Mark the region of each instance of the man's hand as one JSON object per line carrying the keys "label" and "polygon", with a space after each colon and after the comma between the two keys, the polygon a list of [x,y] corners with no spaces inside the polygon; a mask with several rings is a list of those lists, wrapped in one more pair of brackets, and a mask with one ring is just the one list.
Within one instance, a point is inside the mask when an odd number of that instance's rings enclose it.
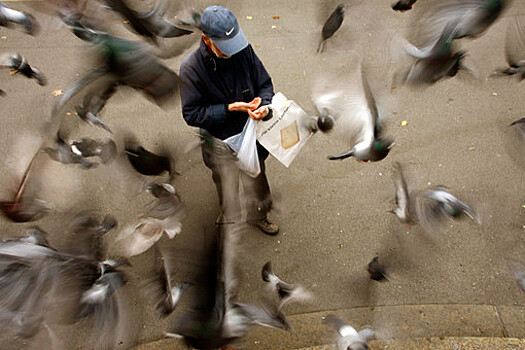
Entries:
{"label": "man's hand", "polygon": [[260,97],[256,97],[250,102],[235,102],[228,105],[228,111],[235,111],[244,112],[248,113],[257,109],[260,105],[262,100]]}
{"label": "man's hand", "polygon": [[267,115],[269,111],[267,106],[263,106],[254,111],[249,110],[248,113],[251,118],[255,120],[259,120],[263,119]]}

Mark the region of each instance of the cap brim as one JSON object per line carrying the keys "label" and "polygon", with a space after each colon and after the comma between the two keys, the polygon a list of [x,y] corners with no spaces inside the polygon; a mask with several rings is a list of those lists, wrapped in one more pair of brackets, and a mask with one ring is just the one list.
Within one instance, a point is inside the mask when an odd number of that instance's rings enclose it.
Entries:
{"label": "cap brim", "polygon": [[241,28],[239,30],[235,36],[226,39],[212,38],[213,42],[221,52],[228,56],[231,56],[245,49],[248,45],[248,41]]}

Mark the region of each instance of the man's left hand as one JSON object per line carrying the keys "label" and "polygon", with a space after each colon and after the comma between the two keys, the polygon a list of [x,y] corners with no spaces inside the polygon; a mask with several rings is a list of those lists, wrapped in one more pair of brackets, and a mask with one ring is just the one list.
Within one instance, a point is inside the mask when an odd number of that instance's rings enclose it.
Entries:
{"label": "man's left hand", "polygon": [[264,118],[268,114],[268,110],[269,111],[267,106],[263,106],[253,111],[249,110],[248,109],[248,113],[251,118],[255,120],[260,120]]}

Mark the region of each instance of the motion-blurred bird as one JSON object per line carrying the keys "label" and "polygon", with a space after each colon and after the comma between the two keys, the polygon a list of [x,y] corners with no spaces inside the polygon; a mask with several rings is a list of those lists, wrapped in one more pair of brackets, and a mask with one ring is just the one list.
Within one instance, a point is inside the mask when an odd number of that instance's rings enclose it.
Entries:
{"label": "motion-blurred bird", "polygon": [[83,138],[79,141],[73,141],[71,147],[74,153],[75,152],[79,151],[82,157],[86,157],[98,156],[101,160],[103,164],[109,164],[115,157],[117,153],[117,147],[114,141],[110,139],[105,142],[88,138]]}
{"label": "motion-blurred bird", "polygon": [[136,142],[125,140],[125,152],[129,161],[135,170],[144,175],[150,176],[159,175],[166,171],[166,172],[171,173],[172,171],[173,163],[167,155],[157,155],[147,150],[143,147],[135,143]]}
{"label": "motion-blurred bird", "polygon": [[30,14],[23,11],[14,10],[8,7],[4,2],[0,2],[0,26],[9,27],[10,23],[15,23],[23,26],[26,32],[31,35],[35,35],[38,31],[39,28],[38,23],[34,17]]}
{"label": "motion-blurred bird", "polygon": [[91,125],[98,126],[111,133],[113,132],[96,116],[102,109],[105,105],[108,99],[115,93],[117,85],[118,84],[114,83],[98,91],[92,91],[86,94],[84,97],[82,106],[73,106],[76,112],[80,119],[86,122]]}
{"label": "motion-blurred bird", "polygon": [[155,270],[153,276],[146,281],[146,295],[155,306],[159,317],[165,317],[171,314],[179,302],[184,292],[192,286],[192,284],[187,282],[181,282],[174,285],[172,281],[172,267],[171,260],[169,253],[165,252],[159,248],[156,249]]}
{"label": "motion-blurred bird", "polygon": [[392,139],[383,135],[384,111],[380,110],[359,62],[355,72],[352,76],[346,77],[344,82],[325,77],[323,82],[314,86],[312,93],[312,99],[317,110],[320,115],[334,118],[336,128],[353,141],[352,149],[337,155],[329,156],[330,160],[344,159],[350,157],[363,161],[379,161],[385,158],[394,144]]}
{"label": "motion-blurred bird", "polygon": [[37,193],[27,190],[27,186],[30,174],[33,169],[36,160],[40,152],[40,149],[38,149],[25,169],[17,189],[16,188],[14,199],[11,201],[0,201],[0,208],[3,214],[11,220],[15,222],[27,222],[37,220],[47,213],[52,209],[50,204],[38,197]]}
{"label": "motion-blurred bird", "polygon": [[517,260],[513,259],[507,259],[507,263],[510,270],[513,273],[520,288],[525,292],[525,269],[524,264]]}
{"label": "motion-blurred bird", "polygon": [[338,338],[336,344],[338,350],[364,350],[368,349],[368,342],[374,335],[374,331],[369,328],[365,328],[358,332],[351,326],[347,324],[336,316],[332,314],[328,314],[324,319],[324,323],[329,326],[333,328],[338,334]]}
{"label": "motion-blurred bird", "polygon": [[98,164],[88,161],[80,154],[75,153],[70,145],[62,139],[59,132],[57,132],[55,143],[55,148],[47,147],[43,148],[43,151],[46,153],[54,160],[64,164],[80,164],[85,169],[89,169],[94,167]]}
{"label": "motion-blurred bird", "polygon": [[8,53],[0,56],[0,68],[7,68],[11,69],[11,74],[16,74],[20,73],[28,78],[34,78],[40,86],[46,85],[46,79],[44,76],[37,68],[30,66],[26,58],[17,53]]}
{"label": "motion-blurred bird", "polygon": [[433,84],[445,77],[454,77],[461,70],[472,73],[470,69],[463,65],[462,62],[466,55],[466,52],[456,49],[454,45],[455,38],[459,29],[457,22],[450,22],[446,26],[438,40],[426,47],[418,48],[399,36],[397,42],[400,43],[406,53],[416,59],[412,65],[407,69],[398,71],[394,77],[394,85],[408,84],[414,86],[418,86],[428,84]]}
{"label": "motion-blurred bird", "polygon": [[387,279],[386,269],[383,265],[379,263],[378,258],[380,257],[376,256],[372,260],[368,265],[367,270],[370,275],[370,278],[374,280],[379,281],[386,279]]}
{"label": "motion-blurred bird", "polygon": [[2,243],[9,242],[17,242],[28,243],[32,244],[39,245],[50,248],[49,242],[47,239],[47,232],[43,231],[43,230],[36,226],[31,226],[26,231],[26,236],[7,237],[2,240]]}
{"label": "motion-blurred bird", "polygon": [[399,206],[391,211],[391,212],[395,214],[402,223],[406,224],[410,224],[414,222],[415,218],[414,219],[415,211],[414,202],[409,194],[407,185],[400,162],[395,162],[393,165],[392,177],[396,191],[395,196],[396,204]]}
{"label": "motion-blurred bird", "polygon": [[421,25],[417,34],[421,40],[429,44],[435,42],[441,35],[446,27],[451,23],[457,23],[457,28],[452,39],[471,38],[476,38],[483,34],[494,22],[508,5],[511,0],[471,0],[467,1],[457,0],[442,0],[442,1],[430,3],[430,8],[425,11],[423,16],[420,21]]}
{"label": "motion-blurred bird", "polygon": [[295,285],[284,282],[275,275],[272,269],[270,260],[262,268],[261,274],[263,281],[267,282],[272,292],[278,295],[280,300],[278,309],[280,310],[288,303],[294,301],[300,302],[312,299],[312,294],[300,285]]}
{"label": "motion-blurred bird", "polygon": [[412,9],[412,7],[416,2],[418,0],[401,0],[391,6],[394,11],[403,12],[407,11]]}
{"label": "motion-blurred bird", "polygon": [[507,29],[505,47],[505,56],[508,66],[508,67],[496,69],[496,71],[490,76],[507,75],[517,75],[521,82],[521,80],[525,79],[525,32],[518,17],[515,17],[508,25]]}
{"label": "motion-blurred bird", "polygon": [[326,40],[332,37],[335,33],[341,26],[344,20],[345,8],[344,4],[339,4],[326,21],[323,26],[320,41],[318,45],[317,52],[321,53],[324,47]]}

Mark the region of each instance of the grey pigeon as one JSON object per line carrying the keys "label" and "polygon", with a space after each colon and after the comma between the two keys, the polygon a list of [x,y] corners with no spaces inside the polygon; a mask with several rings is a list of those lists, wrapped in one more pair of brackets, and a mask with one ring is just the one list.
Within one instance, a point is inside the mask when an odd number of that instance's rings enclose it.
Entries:
{"label": "grey pigeon", "polygon": [[505,56],[508,66],[508,67],[497,69],[495,73],[490,76],[507,75],[517,75],[521,82],[521,80],[525,79],[525,33],[518,16],[508,24],[505,45]]}
{"label": "grey pigeon", "polygon": [[100,141],[89,138],[83,138],[79,141],[73,141],[71,147],[74,153],[75,152],[79,151],[82,157],[87,157],[98,156],[101,160],[103,164],[109,164],[115,157],[117,153],[117,147],[114,141],[110,139],[105,142]]}
{"label": "grey pigeon", "polygon": [[421,25],[417,34],[420,39],[427,43],[435,42],[441,35],[446,27],[451,23],[457,23],[457,29],[454,33],[453,39],[467,38],[475,38],[483,34],[494,22],[501,14],[511,1],[509,0],[471,0],[467,1],[457,0],[444,0],[430,3],[431,7],[424,11],[424,15],[420,21]]}
{"label": "grey pigeon", "polygon": [[364,350],[368,349],[368,342],[374,335],[374,331],[369,328],[365,328],[358,332],[351,326],[347,324],[339,318],[332,314],[328,314],[324,319],[324,323],[329,326],[333,328],[338,334],[338,338],[336,344],[338,350]]}
{"label": "grey pigeon", "polygon": [[75,153],[70,145],[62,139],[59,132],[57,132],[55,143],[55,148],[49,147],[42,148],[45,153],[46,153],[54,160],[64,164],[80,164],[85,169],[95,168],[97,164],[87,160],[80,154]]}
{"label": "grey pigeon", "polygon": [[525,269],[523,263],[517,260],[513,259],[507,259],[507,263],[510,271],[513,273],[520,288],[525,292]]}
{"label": "grey pigeon", "polygon": [[39,28],[38,23],[34,17],[30,14],[23,11],[14,10],[8,7],[4,2],[0,2],[0,26],[8,27],[11,23],[15,23],[23,26],[26,32],[31,35],[35,35],[38,31]]}
{"label": "grey pigeon", "polygon": [[368,265],[367,270],[370,275],[370,278],[377,281],[381,281],[387,279],[386,268],[381,264],[380,264],[378,260],[380,258],[377,256],[372,259],[372,260]]}
{"label": "grey pigeon", "polygon": [[416,47],[404,39],[399,37],[398,38],[404,51],[415,59],[408,69],[397,71],[394,77],[394,86],[405,84],[417,86],[433,84],[446,77],[455,77],[460,70],[472,73],[462,62],[466,55],[465,51],[457,50],[454,45],[455,38],[459,29],[457,22],[450,22],[444,29],[437,41],[433,42],[431,45],[420,48]]}
{"label": "grey pigeon", "polygon": [[425,230],[431,231],[439,227],[446,218],[458,219],[465,214],[481,226],[481,219],[475,211],[469,206],[451,194],[448,189],[442,186],[436,186],[421,192],[408,191],[402,169],[400,165],[394,163],[393,178],[394,184],[396,188],[396,201],[399,207],[389,211],[395,214],[402,223],[409,224],[419,222]]}
{"label": "grey pigeon", "polygon": [[0,56],[0,68],[7,68],[11,69],[12,74],[16,74],[20,73],[28,78],[34,78],[40,86],[46,85],[46,79],[44,76],[37,68],[30,66],[26,58],[17,53],[8,53]]}
{"label": "grey pigeon", "polygon": [[108,99],[115,93],[117,84],[114,83],[98,91],[92,91],[88,93],[84,96],[83,105],[74,107],[75,110],[80,119],[86,122],[91,125],[98,126],[111,133],[112,132],[97,116],[102,109],[105,105]]}
{"label": "grey pigeon", "polygon": [[147,297],[155,306],[157,313],[160,317],[165,317],[169,315],[173,312],[186,290],[190,288],[193,284],[186,282],[181,282],[174,285],[172,281],[172,269],[171,256],[165,251],[159,248],[155,250],[156,253],[155,270],[152,277],[145,282],[145,289]]}
{"label": "grey pigeon", "polygon": [[350,157],[363,161],[379,161],[385,158],[394,144],[393,139],[383,135],[384,121],[384,111],[378,105],[364,74],[360,62],[351,76],[337,79],[328,77],[323,77],[321,82],[313,86],[312,99],[317,110],[320,115],[331,116],[335,121],[334,129],[338,129],[344,136],[352,141],[352,148],[340,154],[329,156],[330,160],[344,159]]}
{"label": "grey pigeon", "polygon": [[145,11],[137,12],[137,16],[142,22],[145,27],[149,28],[151,32],[158,36],[165,38],[179,37],[185,35],[191,34],[193,32],[191,30],[183,29],[168,21],[165,17],[167,9],[168,4],[168,0],[157,0],[155,6],[149,11]]}
{"label": "grey pigeon", "polygon": [[326,40],[332,37],[335,33],[341,26],[344,20],[345,8],[344,4],[339,4],[326,21],[323,26],[321,34],[321,38],[316,52],[320,53],[323,51],[324,45]]}
{"label": "grey pigeon", "polygon": [[416,2],[418,0],[401,0],[391,6],[394,11],[403,12],[407,11],[412,9],[412,7]]}
{"label": "grey pigeon", "polygon": [[296,285],[287,283],[283,281],[273,273],[270,260],[263,267],[261,273],[263,281],[267,282],[269,286],[273,293],[277,294],[280,300],[278,309],[280,310],[288,303],[293,301],[297,301],[299,302],[308,300],[312,298],[312,294],[300,285]]}
{"label": "grey pigeon", "polygon": [[47,232],[44,231],[37,226],[33,226],[28,228],[26,232],[27,236],[13,237],[7,237],[2,240],[2,243],[9,242],[14,242],[12,241],[27,243],[44,246],[45,247],[50,247],[49,242],[47,239]]}

